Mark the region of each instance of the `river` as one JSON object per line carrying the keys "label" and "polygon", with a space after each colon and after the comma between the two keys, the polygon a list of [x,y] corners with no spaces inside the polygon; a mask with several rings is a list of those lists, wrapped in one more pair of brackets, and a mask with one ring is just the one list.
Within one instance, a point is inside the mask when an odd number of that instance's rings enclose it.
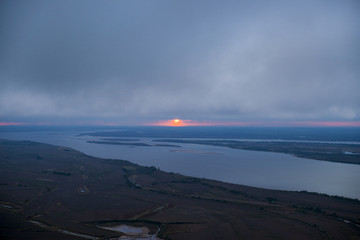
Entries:
{"label": "river", "polygon": [[[193,144],[170,143],[181,147],[159,146],[138,146],[114,145],[86,143],[90,140],[99,140],[101,137],[79,136],[80,131],[37,131],[33,132],[0,132],[0,139],[29,140],[56,145],[66,146],[96,157],[128,160],[134,163],[146,166],[155,166],[165,171],[178,173],[190,176],[212,179],[233,183],[270,189],[302,191],[302,190],[360,199],[360,165],[345,164],[299,158],[287,154],[241,150],[222,147]],[[137,138],[141,142],[152,145],[159,144],[150,138]]]}

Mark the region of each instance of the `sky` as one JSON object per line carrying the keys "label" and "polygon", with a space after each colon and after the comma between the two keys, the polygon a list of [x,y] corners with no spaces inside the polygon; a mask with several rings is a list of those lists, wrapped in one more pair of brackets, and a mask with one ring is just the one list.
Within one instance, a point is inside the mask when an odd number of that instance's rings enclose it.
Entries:
{"label": "sky", "polygon": [[360,0],[301,0],[287,1],[273,0],[232,1],[192,0],[71,1],[35,0],[23,1],[1,0],[0,5],[0,125],[25,123],[110,124],[120,125],[157,124],[170,119],[185,119],[182,123],[201,123],[205,125],[213,123],[275,123],[329,123],[360,124]]}

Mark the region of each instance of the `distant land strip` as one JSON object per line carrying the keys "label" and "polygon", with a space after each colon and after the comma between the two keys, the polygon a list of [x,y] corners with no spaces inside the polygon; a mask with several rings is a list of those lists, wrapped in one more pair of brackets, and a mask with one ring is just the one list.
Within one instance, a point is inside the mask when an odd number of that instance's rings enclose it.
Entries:
{"label": "distant land strip", "polygon": [[134,146],[139,146],[150,147],[154,146],[163,147],[180,147],[180,146],[169,144],[156,144],[152,145],[144,143],[138,142],[128,142],[112,141],[108,140],[110,141],[87,141],[87,143],[101,144],[110,145],[117,145]]}
{"label": "distant land strip", "polygon": [[355,144],[311,143],[289,142],[274,142],[268,141],[258,142],[227,140],[195,140],[173,139],[158,139],[152,141],[159,142],[185,143],[209,145],[216,146],[227,147],[235,149],[239,149],[257,151],[273,152],[290,154],[302,158],[335,162],[353,164],[360,164],[360,146]]}

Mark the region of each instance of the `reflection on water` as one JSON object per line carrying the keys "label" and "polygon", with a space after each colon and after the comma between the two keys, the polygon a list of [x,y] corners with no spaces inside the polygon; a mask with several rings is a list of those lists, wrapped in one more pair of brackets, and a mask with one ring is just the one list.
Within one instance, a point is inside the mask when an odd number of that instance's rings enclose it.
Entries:
{"label": "reflection on water", "polygon": [[355,165],[304,159],[280,153],[259,152],[204,145],[175,143],[182,148],[171,146],[157,146],[148,138],[139,138],[139,142],[148,144],[153,146],[133,146],[86,143],[90,140],[101,140],[101,138],[86,136],[77,137],[78,132],[33,132],[1,133],[0,138],[19,140],[29,140],[70,147],[96,157],[128,160],[135,163],[146,166],[156,166],[163,170],[191,176],[209,178],[234,183],[271,189],[292,190],[304,190],[332,195],[337,195],[360,199],[360,165]]}
{"label": "reflection on water", "polygon": [[117,239],[126,240],[162,240],[156,236],[160,230],[160,229],[154,234],[149,234],[149,229],[146,227],[137,227],[125,225],[123,225],[125,224],[111,227],[99,227],[101,228],[109,230],[123,233],[127,235],[128,236],[122,236]]}

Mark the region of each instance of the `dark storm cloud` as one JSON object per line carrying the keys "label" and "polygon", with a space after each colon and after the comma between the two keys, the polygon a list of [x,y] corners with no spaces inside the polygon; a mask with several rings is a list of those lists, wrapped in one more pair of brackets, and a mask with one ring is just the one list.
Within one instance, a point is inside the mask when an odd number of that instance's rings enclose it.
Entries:
{"label": "dark storm cloud", "polygon": [[360,58],[360,13],[360,4],[356,1],[339,1],[133,1],[2,1],[0,11],[0,118],[52,117],[108,119],[137,118],[165,118],[177,116],[186,118],[248,120],[260,119],[295,120],[359,120]]}

